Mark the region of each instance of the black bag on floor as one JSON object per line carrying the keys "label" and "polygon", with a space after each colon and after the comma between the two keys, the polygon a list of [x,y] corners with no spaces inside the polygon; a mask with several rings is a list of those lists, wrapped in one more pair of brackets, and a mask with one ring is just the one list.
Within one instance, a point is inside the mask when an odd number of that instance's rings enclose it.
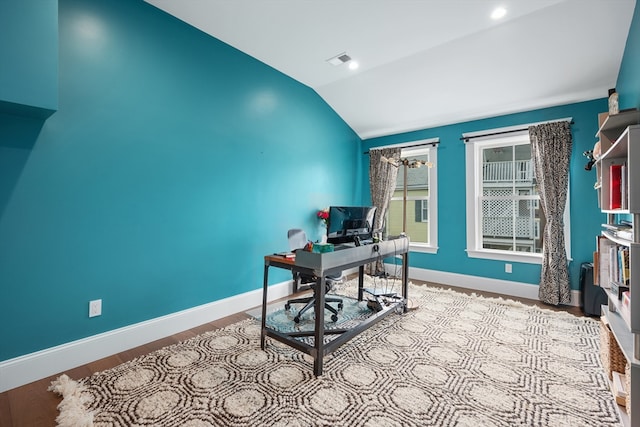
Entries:
{"label": "black bag on floor", "polygon": [[605,290],[599,286],[594,285],[593,276],[593,263],[582,263],[580,271],[580,289],[581,293],[580,302],[580,307],[585,315],[594,316],[601,316],[601,305],[607,305],[608,299]]}

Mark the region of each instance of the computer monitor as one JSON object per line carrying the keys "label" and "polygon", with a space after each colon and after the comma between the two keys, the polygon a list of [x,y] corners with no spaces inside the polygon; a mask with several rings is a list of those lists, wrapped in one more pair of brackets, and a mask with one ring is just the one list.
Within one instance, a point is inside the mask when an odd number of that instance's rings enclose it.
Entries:
{"label": "computer monitor", "polygon": [[327,230],[327,242],[337,244],[355,241],[356,236],[361,240],[371,239],[373,230],[376,207],[372,206],[354,206],[350,207],[342,206],[331,206],[329,210],[329,214]]}

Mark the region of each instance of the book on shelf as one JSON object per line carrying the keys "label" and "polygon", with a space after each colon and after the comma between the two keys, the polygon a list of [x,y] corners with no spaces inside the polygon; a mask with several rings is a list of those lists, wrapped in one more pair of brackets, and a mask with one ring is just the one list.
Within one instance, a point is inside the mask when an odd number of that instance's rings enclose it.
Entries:
{"label": "book on shelf", "polygon": [[603,229],[604,229],[613,235],[622,239],[633,241],[633,228],[632,224],[627,221],[621,221],[617,224],[608,224],[606,223],[602,224]]}
{"label": "book on shelf", "polygon": [[617,295],[619,290],[619,283],[615,281],[611,281],[610,284],[610,288],[611,292],[613,295]]}
{"label": "book on shelf", "polygon": [[293,252],[278,252],[280,253],[275,253],[275,255],[283,257],[289,259],[294,259],[295,257],[295,253]]}
{"label": "book on shelf", "polygon": [[620,283],[620,270],[618,260],[618,245],[613,245],[609,247],[609,272],[610,274],[609,278],[612,283]]}
{"label": "book on shelf", "polygon": [[599,254],[599,258],[605,256],[606,261],[600,264],[601,269],[608,274],[602,278],[608,280],[608,284],[612,294],[617,296],[620,300],[624,291],[629,290],[630,267],[629,262],[629,247],[622,245],[612,244],[608,244],[600,247],[601,251],[604,250],[607,252]]}
{"label": "book on shelf", "polygon": [[[598,250],[597,250],[593,252],[593,281],[594,285],[599,286],[600,286],[600,267],[599,254]],[[596,241],[596,247],[598,247],[598,241]],[[600,237],[602,236],[597,236]]]}
{"label": "book on shelf", "polygon": [[627,167],[625,162],[621,167],[621,176],[620,180],[621,182],[620,187],[621,209],[628,209],[628,204],[627,199],[628,201],[627,188],[628,187],[627,180]]}
{"label": "book on shelf", "polygon": [[633,228],[633,225],[627,221],[621,220],[619,223],[615,224],[604,223],[600,225],[605,229],[608,230],[615,232],[623,230],[628,230]]}
{"label": "book on shelf", "polygon": [[630,326],[630,308],[628,305],[624,305],[620,303],[618,312],[629,328]]}
{"label": "book on shelf", "polygon": [[628,308],[630,305],[630,291],[628,290],[622,293],[622,306]]}
{"label": "book on shelf", "polygon": [[626,389],[626,380],[624,374],[614,371],[612,373],[613,380],[611,385],[616,401],[620,405],[626,405],[627,390]]}
{"label": "book on shelf", "polygon": [[623,285],[619,282],[613,281],[611,283],[611,292],[615,295],[616,295],[618,300],[622,301],[625,292],[629,292],[629,287]]}
{"label": "book on shelf", "polygon": [[619,252],[620,273],[622,284],[625,286],[629,286],[630,271],[629,258],[629,247],[620,247]]}
{"label": "book on shelf", "polygon": [[633,230],[631,227],[630,229],[620,230],[615,233],[616,236],[622,239],[633,241],[634,237],[633,236]]}
{"label": "book on shelf", "polygon": [[597,268],[598,272],[595,283],[607,290],[610,286],[610,269],[608,259],[608,248],[611,244],[611,242],[606,236],[599,235],[597,238],[597,256],[593,258],[597,264]]}
{"label": "book on shelf", "polygon": [[609,201],[609,209],[611,210],[622,209],[622,165],[618,164],[610,164]]}

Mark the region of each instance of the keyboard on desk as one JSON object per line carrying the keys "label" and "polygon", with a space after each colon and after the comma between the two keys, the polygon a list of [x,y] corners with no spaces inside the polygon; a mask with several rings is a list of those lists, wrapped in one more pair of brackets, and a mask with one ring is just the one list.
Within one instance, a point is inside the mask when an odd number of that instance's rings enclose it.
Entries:
{"label": "keyboard on desk", "polygon": [[334,246],[334,250],[340,250],[352,248],[359,246],[374,244],[372,239],[365,239],[367,240],[362,240],[360,241],[360,245],[356,245],[356,243],[345,243],[339,244]]}
{"label": "keyboard on desk", "polygon": [[355,246],[355,244],[351,243],[342,243],[344,244],[339,244],[334,246],[334,250],[340,250],[354,248]]}

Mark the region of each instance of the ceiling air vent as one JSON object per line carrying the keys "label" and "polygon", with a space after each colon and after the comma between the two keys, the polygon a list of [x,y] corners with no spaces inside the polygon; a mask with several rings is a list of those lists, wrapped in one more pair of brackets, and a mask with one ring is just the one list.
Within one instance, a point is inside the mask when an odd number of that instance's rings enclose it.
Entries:
{"label": "ceiling air vent", "polygon": [[327,62],[331,64],[332,65],[336,66],[349,62],[352,58],[344,52],[327,60]]}

